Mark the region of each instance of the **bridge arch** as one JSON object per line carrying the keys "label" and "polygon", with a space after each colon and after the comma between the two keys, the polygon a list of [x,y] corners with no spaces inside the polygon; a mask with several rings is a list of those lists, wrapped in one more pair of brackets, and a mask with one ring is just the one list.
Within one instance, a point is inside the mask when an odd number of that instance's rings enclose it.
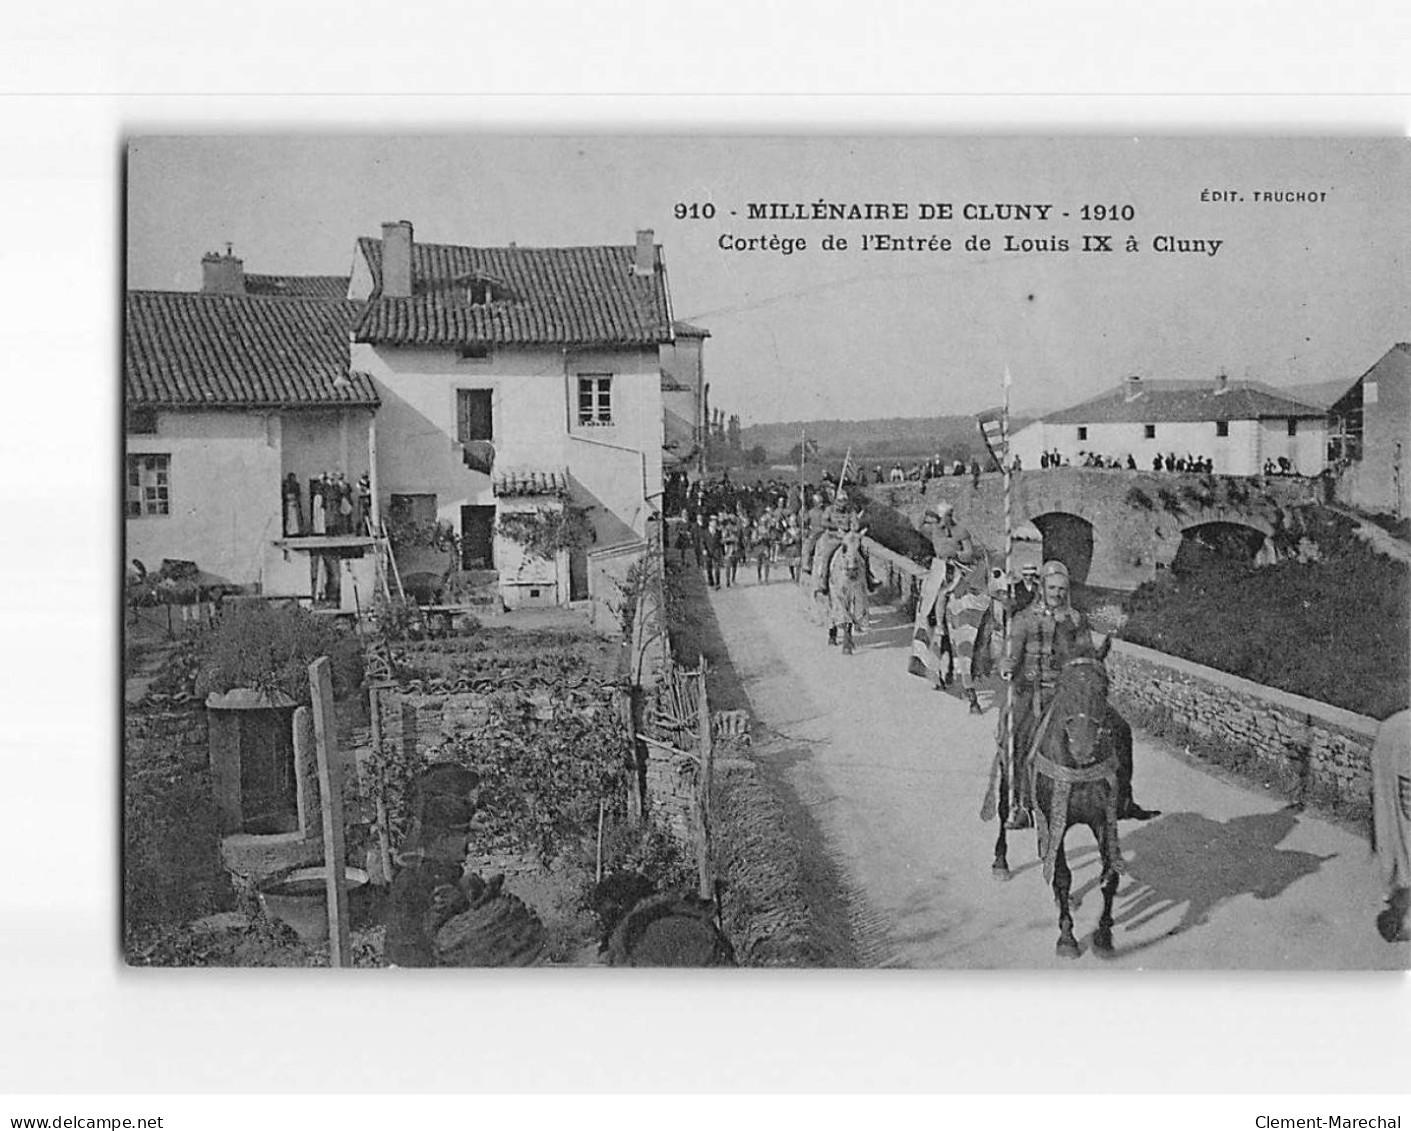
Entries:
{"label": "bridge arch", "polygon": [[1072,585],[1086,584],[1092,565],[1094,548],[1094,525],[1089,519],[1069,511],[1050,511],[1028,519],[1043,534],[1043,560],[1057,559],[1067,565]]}
{"label": "bridge arch", "polygon": [[1223,517],[1185,526],[1180,530],[1181,539],[1171,566],[1173,572],[1187,572],[1216,561],[1249,566],[1268,560],[1272,554],[1270,531],[1261,528],[1253,522]]}

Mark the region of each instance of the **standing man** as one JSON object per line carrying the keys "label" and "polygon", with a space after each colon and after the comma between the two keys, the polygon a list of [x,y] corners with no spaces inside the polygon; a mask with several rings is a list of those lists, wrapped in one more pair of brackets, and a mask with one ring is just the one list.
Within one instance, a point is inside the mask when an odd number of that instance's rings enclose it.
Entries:
{"label": "standing man", "polygon": [[1037,564],[1027,563],[1021,569],[1020,578],[1013,591],[1013,602],[1011,612],[1015,614],[1032,604],[1038,599],[1040,591],[1040,570]]}
{"label": "standing man", "polygon": [[702,535],[700,553],[704,556],[707,583],[712,589],[720,590],[720,576],[723,553],[723,538],[716,516],[711,516],[705,530]]}

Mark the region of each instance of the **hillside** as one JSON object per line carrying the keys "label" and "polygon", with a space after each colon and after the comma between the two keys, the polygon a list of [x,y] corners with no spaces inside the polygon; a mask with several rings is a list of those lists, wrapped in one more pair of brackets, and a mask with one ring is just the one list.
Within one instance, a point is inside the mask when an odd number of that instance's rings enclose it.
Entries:
{"label": "hillside", "polygon": [[[858,457],[925,456],[939,452],[948,459],[982,455],[984,451],[974,415],[957,415],[922,418],[893,418],[858,421],[824,420],[753,424],[741,429],[741,447],[747,451],[757,445],[762,446],[773,460],[783,457],[799,442],[801,431],[818,443],[823,454],[841,456],[850,447]],[[1016,431],[1029,423],[1031,418],[1015,416],[1011,428]]]}

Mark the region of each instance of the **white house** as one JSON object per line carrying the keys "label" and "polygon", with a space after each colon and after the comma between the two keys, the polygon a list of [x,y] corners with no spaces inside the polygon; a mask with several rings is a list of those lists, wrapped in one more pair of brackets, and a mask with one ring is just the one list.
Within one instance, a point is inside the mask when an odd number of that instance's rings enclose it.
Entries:
{"label": "white house", "polygon": [[[382,237],[358,240],[348,295],[364,307],[352,326],[351,370],[368,375],[380,404],[374,429],[376,509],[388,518],[417,517],[449,523],[460,537],[461,568],[478,584],[492,577],[507,605],[560,604],[594,595],[611,600],[607,575],[621,572],[616,565],[595,572],[594,562],[623,561],[624,550],[644,548],[661,490],[663,429],[661,349],[674,341],[665,268],[651,231],[639,231],[633,245],[541,248],[477,247],[417,242],[409,221],[384,224]],[[581,508],[593,527],[591,547],[559,552],[552,561],[530,556],[505,531],[504,517],[515,512],[551,512],[567,506]]]}
{"label": "white house", "polygon": [[1252,381],[1231,381],[1222,376],[1210,381],[1147,380],[1131,375],[1116,388],[1086,402],[1046,416],[1014,434],[1011,447],[1027,469],[1039,468],[1042,451],[1057,451],[1075,465],[1081,464],[1084,452],[1125,461],[1130,454],[1139,469],[1151,471],[1155,458],[1169,454],[1211,459],[1215,473],[1237,475],[1262,474],[1267,461],[1287,460],[1294,473],[1316,477],[1326,466],[1327,417],[1324,410],[1299,401],[1271,387]]}
{"label": "white house", "polygon": [[[244,275],[242,262],[228,253],[205,257],[203,292],[130,291],[126,298],[125,357],[125,554],[155,571],[165,559],[186,560],[226,583],[350,610],[371,598],[376,576],[372,540],[355,529],[355,522],[330,521],[314,532],[312,491],[320,495],[325,474],[352,487],[372,468],[368,436],[379,399],[369,378],[349,369],[349,335],[359,308],[345,300],[347,278]],[[285,490],[292,481],[297,504],[286,506]]]}
{"label": "white house", "polygon": [[661,347],[661,372],[664,419],[664,461],[667,470],[701,472],[705,448],[706,412],[703,348],[710,331],[679,320],[674,325],[674,342]]}

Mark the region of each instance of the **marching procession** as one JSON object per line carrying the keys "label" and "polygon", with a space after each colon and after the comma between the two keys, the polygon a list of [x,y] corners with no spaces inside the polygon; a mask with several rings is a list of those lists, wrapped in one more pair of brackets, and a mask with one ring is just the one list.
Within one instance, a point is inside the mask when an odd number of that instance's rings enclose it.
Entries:
{"label": "marching procession", "polygon": [[[973,716],[995,711],[994,754],[980,817],[999,821],[991,872],[998,878],[1009,879],[1008,836],[1016,830],[1036,829],[1039,859],[1059,907],[1059,957],[1078,957],[1069,894],[1073,880],[1063,850],[1064,835],[1075,824],[1091,828],[1101,860],[1102,913],[1091,943],[1097,952],[1112,952],[1113,904],[1121,872],[1118,823],[1156,819],[1161,813],[1134,800],[1132,728],[1108,699],[1108,678],[1104,662],[1111,640],[1096,632],[1072,600],[1072,578],[1063,560],[1044,558],[1041,532],[1026,522],[1011,529],[1007,555],[996,554],[957,521],[953,505],[944,499],[927,507],[919,533],[930,544],[929,566],[917,565],[907,671],[959,696]],[[872,572],[863,506],[847,459],[841,472],[816,484],[732,483],[727,471],[710,480],[672,485],[678,509],[667,541],[679,564],[698,567],[711,591],[739,586],[742,566],[754,563],[754,585],[768,585],[784,571],[800,587],[810,620],[828,625],[828,643],[852,656],[855,636],[867,630],[869,595],[879,587],[884,571]],[[1376,924],[1388,942],[1406,934],[1404,864],[1391,867],[1390,897]],[[1406,840],[1383,832],[1382,852]]]}

